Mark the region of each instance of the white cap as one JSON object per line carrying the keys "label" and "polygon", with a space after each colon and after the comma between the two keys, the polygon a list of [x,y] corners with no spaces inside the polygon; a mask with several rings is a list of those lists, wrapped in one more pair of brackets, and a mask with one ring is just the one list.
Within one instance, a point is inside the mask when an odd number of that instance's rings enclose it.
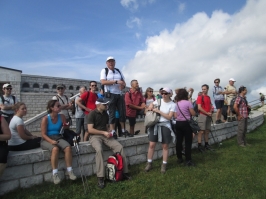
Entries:
{"label": "white cap", "polygon": [[107,104],[110,102],[107,100],[102,98],[98,98],[95,103],[96,105],[99,104]]}
{"label": "white cap", "polygon": [[3,89],[9,87],[11,87],[12,89],[12,85],[7,83],[3,85]]}
{"label": "white cap", "polygon": [[230,78],[229,81],[237,82],[233,79],[235,78]]}
{"label": "white cap", "polygon": [[168,93],[172,93],[172,90],[169,88],[166,87],[162,89],[162,91],[166,91]]}
{"label": "white cap", "polygon": [[110,56],[108,57],[107,57],[106,61],[111,60],[115,60],[115,58],[111,56]]}

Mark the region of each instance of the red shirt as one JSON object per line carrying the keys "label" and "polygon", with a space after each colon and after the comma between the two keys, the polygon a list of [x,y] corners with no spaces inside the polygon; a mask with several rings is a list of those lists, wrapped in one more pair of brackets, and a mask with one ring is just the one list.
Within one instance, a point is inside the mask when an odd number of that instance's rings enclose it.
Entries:
{"label": "red shirt", "polygon": [[[85,92],[79,97],[84,101],[82,102],[86,102],[87,99],[86,107],[92,110],[94,110],[96,108],[96,104],[95,103],[97,99],[97,94],[95,93],[93,93],[90,91],[86,92]],[[85,112],[86,115],[90,112],[86,111]],[[88,96],[89,93],[89,98]]]}
{"label": "red shirt", "polygon": [[[197,100],[197,104],[201,104],[201,107],[207,112],[211,112],[211,107],[212,109],[211,104],[211,100],[209,96],[207,95],[201,95],[203,96],[198,96]],[[204,114],[205,116],[205,114],[200,112],[200,114]]]}
{"label": "red shirt", "polygon": [[125,97],[126,112],[126,116],[131,117],[136,117],[137,111],[138,110],[140,109],[134,109],[129,107],[129,104],[134,104],[132,105],[140,106],[143,102],[144,104],[144,99],[142,95],[143,94],[138,91],[134,91],[134,93],[131,88],[129,92],[126,92]]}

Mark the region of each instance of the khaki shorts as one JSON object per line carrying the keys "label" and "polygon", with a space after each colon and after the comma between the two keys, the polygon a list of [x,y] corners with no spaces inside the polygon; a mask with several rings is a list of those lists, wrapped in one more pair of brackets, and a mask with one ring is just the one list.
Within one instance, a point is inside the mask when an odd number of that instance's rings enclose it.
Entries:
{"label": "khaki shorts", "polygon": [[200,128],[200,129],[204,131],[205,130],[211,130],[211,118],[206,116],[207,115],[199,114],[198,119],[198,124]]}
{"label": "khaki shorts", "polygon": [[52,150],[56,145],[59,149],[63,150],[67,147],[71,145],[65,140],[60,136],[62,135],[52,135],[54,136],[49,136],[49,138],[51,138],[53,140],[57,140],[58,142],[58,144],[54,145],[53,145],[45,140],[43,138],[41,142],[41,147],[43,150],[47,150],[52,151]]}

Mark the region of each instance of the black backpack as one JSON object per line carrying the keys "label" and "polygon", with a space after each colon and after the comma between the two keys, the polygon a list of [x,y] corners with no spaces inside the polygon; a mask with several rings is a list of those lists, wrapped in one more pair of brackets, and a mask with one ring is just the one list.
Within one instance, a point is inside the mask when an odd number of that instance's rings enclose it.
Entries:
{"label": "black backpack", "polygon": [[[248,105],[248,104],[246,100],[246,99],[239,96],[237,96],[233,98],[230,103],[230,109],[233,114],[236,114],[236,112],[234,108],[234,104],[237,98],[238,97],[240,97],[240,98],[241,98],[238,105],[239,108],[240,104],[242,104],[242,101],[243,99],[247,107]],[[250,111],[251,111],[248,107],[248,115]]]}
{"label": "black backpack", "polygon": [[[195,116],[198,117],[199,116],[199,112],[198,107],[197,100],[196,100],[192,103],[193,107],[193,108],[196,114]],[[203,95],[201,95],[202,101],[202,105],[204,103],[204,99]],[[199,95],[198,97],[200,97]]]}
{"label": "black backpack", "polygon": [[[109,71],[109,69],[107,66],[105,69],[106,80],[107,80],[107,76]],[[122,80],[123,80],[122,77],[122,75],[119,69],[115,68],[113,69],[117,71],[118,71],[120,75]],[[101,89],[103,90],[103,94],[105,92],[104,85],[101,85]]]}

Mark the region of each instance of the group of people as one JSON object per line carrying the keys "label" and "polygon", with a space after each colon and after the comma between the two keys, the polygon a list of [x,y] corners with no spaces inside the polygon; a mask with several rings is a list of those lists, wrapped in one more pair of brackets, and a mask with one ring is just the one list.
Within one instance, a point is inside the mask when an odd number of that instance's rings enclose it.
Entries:
{"label": "group of people", "polygon": [[[139,113],[144,114],[148,111],[153,111],[160,115],[159,122],[153,126],[145,129],[149,139],[149,146],[147,154],[147,163],[144,169],[147,172],[152,169],[152,164],[155,147],[158,142],[162,144],[163,158],[160,172],[165,174],[167,166],[169,144],[172,142],[176,144],[176,153],[178,163],[183,163],[182,155],[183,147],[183,138],[185,141],[185,164],[188,166],[194,166],[191,157],[191,150],[193,135],[192,129],[189,124],[189,119],[196,115],[192,102],[193,89],[180,88],[175,90],[176,97],[172,101],[173,91],[167,87],[160,89],[160,93],[155,98],[152,87],[148,87],[143,97],[137,80],[132,80],[130,83],[131,88],[123,96],[121,92],[126,86],[124,74],[115,67],[115,57],[108,57],[106,60],[106,68],[103,68],[100,73],[100,81],[102,86],[100,91],[97,95],[97,82],[91,80],[88,92],[85,86],[79,89],[79,94],[74,101],[76,124],[76,134],[81,136],[82,140],[89,142],[96,152],[96,174],[98,179],[97,183],[100,188],[104,188],[105,184],[104,180],[105,174],[105,170],[103,156],[103,144],[108,146],[115,153],[119,152],[123,158],[124,179],[131,179],[127,165],[126,155],[123,150],[123,146],[117,141],[118,135],[116,128],[117,120],[120,124],[121,128],[120,136],[134,137],[137,133],[134,128],[136,123],[136,118]],[[57,94],[47,104],[47,109],[48,115],[43,117],[41,124],[41,137],[34,136],[26,129],[22,117],[27,114],[27,109],[24,103],[16,101],[15,97],[11,95],[12,86],[4,83],[3,90],[5,94],[0,100],[0,106],[3,113],[1,119],[0,146],[1,150],[0,157],[0,175],[6,164],[8,151],[28,150],[40,147],[51,152],[51,164],[54,184],[57,184],[61,182],[58,172],[58,161],[59,151],[62,150],[65,154],[66,170],[66,174],[72,181],[77,178],[72,169],[72,157],[71,146],[62,136],[60,132],[63,129],[67,129],[71,126],[72,122],[69,110],[73,108],[73,104],[64,93],[66,88],[63,84],[57,85]],[[238,94],[237,98],[234,105],[238,122],[238,134],[237,139],[239,145],[245,147],[247,143],[245,138],[245,134],[247,129],[248,106],[245,96],[247,92],[246,87],[241,86],[238,91],[234,85],[235,80],[230,77],[229,84],[223,89],[220,85],[220,78],[214,80],[215,85],[212,90],[217,110],[216,119],[217,124],[222,123],[221,114],[221,110],[225,104],[230,104],[230,101]],[[212,106],[210,97],[208,96],[209,86],[204,84],[202,90],[196,101],[199,113],[198,122],[200,129],[198,133],[198,151],[210,150],[211,148],[208,142],[208,135],[211,129],[212,115]],[[236,120],[228,106],[228,122]],[[125,128],[125,124],[127,118],[129,122],[129,132]],[[204,148],[201,144],[203,135],[204,139]]]}

